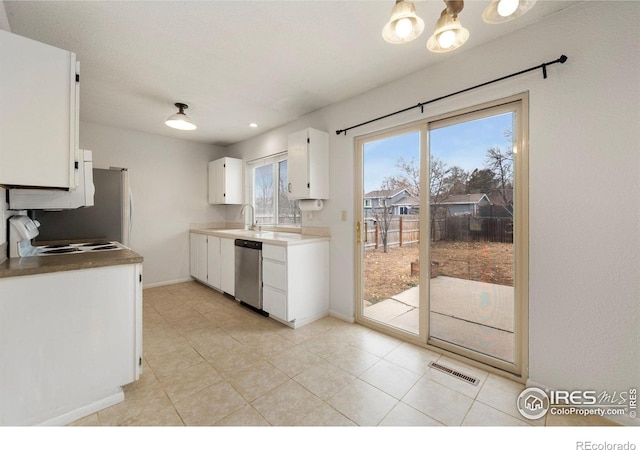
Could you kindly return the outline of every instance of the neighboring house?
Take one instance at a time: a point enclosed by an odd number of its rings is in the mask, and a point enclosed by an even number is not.
[[[382,212],[383,207],[388,207],[391,215],[400,215],[417,214],[419,211],[419,198],[411,196],[406,188],[391,190],[375,190],[365,194],[364,199],[364,214],[365,218],[372,218],[378,213]]]
[[[469,194],[453,195],[448,197],[442,202],[431,205],[447,212],[447,216],[467,216],[476,217],[480,215],[480,207],[491,205],[491,202],[486,194],[480,193],[475,194]]]

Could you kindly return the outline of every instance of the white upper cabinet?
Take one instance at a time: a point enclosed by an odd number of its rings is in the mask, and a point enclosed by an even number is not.
[[[226,157],[213,161],[209,162],[209,191],[208,198],[210,204],[243,204],[243,160]]]
[[[23,186],[72,189],[76,188],[75,169],[78,152],[79,68],[74,53],[0,30],[0,184],[8,187]]]
[[[328,133],[314,129],[309,128],[292,134],[288,135],[288,162],[287,166],[288,184],[288,199],[329,199],[329,149],[328,144],[329,140]]]

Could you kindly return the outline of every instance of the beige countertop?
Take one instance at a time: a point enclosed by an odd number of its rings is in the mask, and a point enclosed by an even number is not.
[[[68,254],[41,256],[35,256],[15,258],[10,258],[0,263],[0,279],[9,277],[40,274],[50,273],[62,271],[78,270],[115,265],[143,263],[143,257],[129,249],[116,250],[99,252],[80,252],[77,254]]]
[[[190,229],[192,233],[202,234],[221,237],[225,238],[254,240],[268,244],[286,246],[322,242],[331,240],[328,236],[321,236],[287,232],[273,231],[246,230],[240,229]]]

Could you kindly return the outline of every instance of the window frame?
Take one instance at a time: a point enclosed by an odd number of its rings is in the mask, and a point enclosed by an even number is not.
[[[255,172],[258,168],[269,165],[272,165],[272,178],[273,182],[272,189],[273,223],[258,223],[258,225],[270,227],[289,228],[297,230],[301,229],[301,214],[298,217],[299,222],[291,223],[280,223],[279,202],[280,163],[288,160],[288,152],[285,151],[264,157],[258,158],[247,162],[246,167],[245,179],[247,180],[246,187],[246,197],[256,212],[255,216],[257,217],[255,186]]]

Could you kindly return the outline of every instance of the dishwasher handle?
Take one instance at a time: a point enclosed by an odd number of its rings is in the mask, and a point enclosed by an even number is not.
[[[235,245],[236,247],[240,247],[258,250],[262,250],[262,242],[242,239],[235,239]]]

